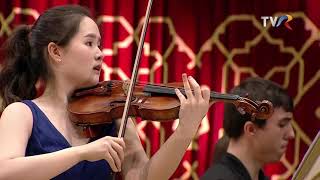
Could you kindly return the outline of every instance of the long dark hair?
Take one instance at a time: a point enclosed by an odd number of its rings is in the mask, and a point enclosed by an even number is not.
[[[46,83],[48,79],[52,77],[52,73],[47,60],[48,58],[47,47],[50,42],[53,42],[61,46],[66,46],[78,30],[82,18],[86,16],[91,18],[89,11],[85,8],[78,5],[66,5],[52,8],[43,13],[32,26],[22,25],[16,28],[12,35],[7,39],[2,48],[4,55],[4,65],[0,75],[0,94],[2,98],[2,110],[11,103],[27,99],[34,99],[36,96],[36,91],[35,84],[41,77]]]

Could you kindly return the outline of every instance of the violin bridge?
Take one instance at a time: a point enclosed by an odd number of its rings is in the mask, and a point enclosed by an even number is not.
[[[123,81],[123,83],[122,88],[125,95],[127,96],[128,94],[130,83],[130,81],[128,80],[127,80]]]

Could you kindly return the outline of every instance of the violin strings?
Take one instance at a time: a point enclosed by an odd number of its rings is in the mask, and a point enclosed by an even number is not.
[[[140,85],[138,84],[145,85],[146,85],[150,87],[154,87],[155,88],[160,87],[165,89],[174,91],[175,88],[176,90],[176,88],[180,90],[184,95],[185,91],[184,87],[178,87],[168,86],[160,84],[144,83],[139,82],[139,83],[136,84]],[[224,99],[229,99],[234,100],[234,96],[229,94],[225,94],[217,93],[217,96],[222,95],[220,96]],[[255,105],[253,106],[257,106],[253,101],[249,101],[249,103]],[[216,92],[210,92],[211,96],[214,94],[211,94]],[[194,92],[194,90],[190,90],[193,92]]]
[[[178,89],[184,93],[185,93],[184,87],[177,87],[171,86],[160,84],[147,83],[143,82],[138,82],[137,85],[145,85],[151,87],[156,87],[154,88],[159,87],[164,88],[168,90],[173,90],[177,88]],[[259,105],[255,102],[250,99],[246,98],[245,98],[246,99],[245,101],[250,104],[255,108],[257,109]],[[219,95],[224,95],[226,99],[228,99],[228,95],[230,94],[221,94]],[[231,96],[229,97],[232,99],[234,99]],[[194,91],[193,89],[192,92]]]
[[[177,88],[181,90],[183,90],[183,87],[180,87],[168,86],[160,84],[145,83],[143,83],[140,82],[136,84],[139,85],[145,85],[151,87],[159,87],[166,88],[170,90],[173,90]]]
[[[168,85],[158,84],[149,83],[141,82],[143,83],[140,82],[136,84],[139,85],[146,85],[152,87],[159,87],[171,89],[175,89],[177,88],[181,90],[185,89],[182,87],[176,87]]]

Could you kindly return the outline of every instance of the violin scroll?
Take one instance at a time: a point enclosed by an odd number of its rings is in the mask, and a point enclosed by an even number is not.
[[[242,97],[239,97],[239,99],[235,101],[230,102],[233,103],[241,114],[242,114],[246,113],[251,114],[253,122],[256,118],[259,119],[266,119],[270,118],[274,110],[273,111],[273,106],[271,102],[266,100],[260,101],[256,101],[256,102],[250,99]]]
[[[271,102],[266,100],[261,101],[263,102],[259,102],[259,105],[258,110],[261,114],[262,117],[259,119],[266,119],[270,118],[273,112],[273,106]]]

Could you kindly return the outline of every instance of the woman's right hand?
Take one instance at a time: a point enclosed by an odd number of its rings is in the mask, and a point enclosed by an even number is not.
[[[106,136],[90,143],[80,146],[78,146],[80,153],[81,159],[83,160],[92,161],[90,162],[97,161],[103,159],[107,161],[114,172],[118,172],[121,171],[121,165],[123,161],[124,157],[124,152],[125,144],[123,139],[121,138]]]

